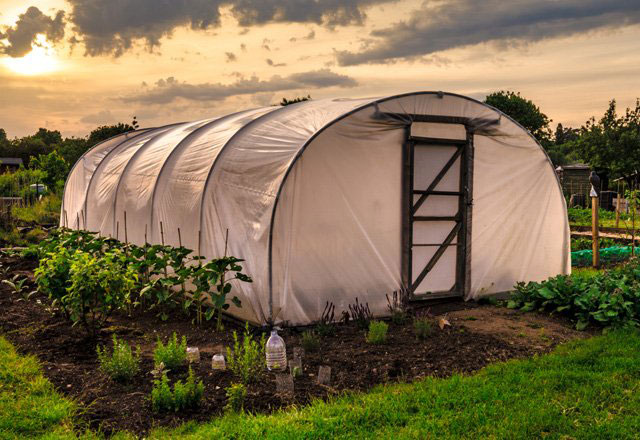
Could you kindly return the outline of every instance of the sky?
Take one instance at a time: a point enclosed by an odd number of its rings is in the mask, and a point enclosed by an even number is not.
[[[312,98],[385,96],[419,90],[442,90],[481,98],[496,90],[513,90],[534,101],[554,122],[579,128],[590,116],[601,116],[613,98],[621,109],[632,106],[640,95],[640,0],[627,0],[115,0],[0,0],[0,125],[10,137],[32,134],[40,127],[60,130],[64,136],[84,136],[98,125],[132,121],[134,114],[143,127],[212,117],[259,106],[275,104],[282,99],[311,94]]]

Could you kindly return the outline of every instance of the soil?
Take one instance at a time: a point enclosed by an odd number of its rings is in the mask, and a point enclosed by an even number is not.
[[[232,343],[232,331],[243,329],[239,324],[228,321],[224,332],[214,332],[212,323],[195,326],[189,317],[178,315],[163,323],[152,314],[113,317],[96,342],[88,339],[81,328],[72,328],[69,322],[49,309],[47,298],[37,293],[27,300],[4,283],[0,285],[0,331],[22,353],[35,355],[42,364],[45,375],[61,393],[75,400],[80,406],[79,416],[90,429],[99,429],[107,436],[123,429],[142,436],[155,426],[174,426],[188,420],[206,421],[223,412],[226,401],[225,390],[234,380],[231,372],[211,369],[211,357]],[[364,332],[353,323],[337,324],[333,335],[322,337],[319,351],[304,353],[303,374],[295,379],[293,397],[276,393],[275,373],[265,372],[256,383],[249,385],[245,410],[252,412],[270,412],[290,404],[303,405],[316,398],[324,398],[348,390],[366,390],[377,384],[399,381],[408,382],[427,376],[446,377],[456,373],[472,373],[491,363],[547,352],[560,343],[587,335],[572,329],[569,323],[534,314],[526,314],[499,307],[458,302],[430,306],[428,315],[434,322],[432,334],[424,341],[416,339],[411,321],[401,325],[389,322],[388,342],[382,345],[372,345],[365,342]],[[152,411],[149,397],[153,383],[153,349],[158,337],[165,339],[174,332],[187,337],[188,345],[200,347],[201,360],[191,365],[205,386],[204,398],[198,409],[178,414],[157,414]],[[119,338],[140,346],[143,355],[141,372],[132,383],[125,385],[115,383],[100,371],[96,353],[96,344],[109,345],[114,332]],[[3,273],[0,277],[9,278],[17,274],[29,278],[27,292],[34,290],[33,271],[37,263],[16,258],[3,257],[0,262]],[[300,346],[302,329],[289,328],[281,332],[290,358],[294,347]],[[331,366],[331,383],[327,386],[317,384],[318,368],[323,365]],[[185,379],[188,370],[184,369],[170,374],[170,380]],[[445,318],[450,324],[440,330],[439,319]],[[426,314],[425,308],[417,313]]]

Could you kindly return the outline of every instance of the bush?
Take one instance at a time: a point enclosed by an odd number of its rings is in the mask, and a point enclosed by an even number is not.
[[[226,388],[227,403],[224,409],[229,412],[239,412],[243,411],[244,403],[247,393],[246,386],[241,383],[235,383]]]
[[[379,321],[371,321],[366,339],[368,343],[375,344],[382,344],[386,342],[386,339],[388,330],[388,326],[385,322]]]
[[[604,327],[615,327],[636,326],[640,317],[640,264],[636,258],[623,266],[591,276],[579,274],[570,276],[560,275],[541,282],[518,283],[515,287],[515,291],[508,303],[507,307],[526,311],[545,311],[566,316],[575,322],[576,328],[581,330],[592,324]]]
[[[113,348],[111,353],[108,353],[105,347],[97,347],[97,353],[101,369],[115,381],[124,382],[130,381],[140,370],[140,347],[137,347],[135,355],[130,345],[123,341],[119,341],[114,333],[113,338]]]
[[[265,336],[262,334],[260,341],[255,340],[249,331],[248,323],[246,325],[242,343],[240,343],[236,330],[233,332],[234,344],[233,351],[227,347],[227,361],[228,367],[236,377],[240,379],[243,384],[247,384],[256,381],[263,372],[266,365],[265,350]]]
[[[48,296],[52,301],[52,307],[60,307],[67,318],[69,318],[69,313],[67,309],[65,298],[67,294],[67,289],[70,284],[70,272],[72,259],[73,257],[71,252],[66,246],[58,245],[53,252],[48,253],[40,260],[39,265],[34,272],[36,281],[39,291]]]
[[[155,380],[151,395],[153,412],[172,411],[180,411],[185,409],[197,407],[199,405],[204,393],[204,386],[201,380],[197,382],[192,369],[190,367],[187,381],[183,384],[180,380],[175,383],[172,391],[169,384],[169,380],[165,371],[160,380]]]
[[[302,337],[301,344],[305,350],[305,351],[310,352],[316,351],[318,348],[320,343],[318,335],[315,331],[307,330],[302,333]]]
[[[424,340],[428,338],[428,336],[432,334],[433,327],[432,323],[430,319],[425,317],[421,317],[414,320],[414,332],[418,339]]]
[[[154,352],[154,360],[156,365],[163,364],[168,370],[175,370],[185,363],[187,356],[186,350],[187,348],[186,336],[183,336],[179,344],[176,333],[174,332],[165,346],[159,338]]]

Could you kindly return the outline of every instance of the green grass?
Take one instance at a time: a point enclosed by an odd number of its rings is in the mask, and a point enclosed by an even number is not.
[[[302,409],[292,408],[269,415],[230,414],[203,424],[192,422],[175,429],[156,429],[148,437],[156,439],[260,438],[281,439],[367,438],[500,439],[540,438],[561,439],[635,439],[640,429],[640,334],[632,329],[570,343],[558,348],[550,355],[493,365],[472,376],[454,376],[448,379],[428,378],[415,384],[381,386],[366,394],[349,394],[326,402],[318,401]],[[42,435],[46,438],[72,438],[71,421],[74,406],[57,396],[43,378],[33,358],[17,356],[9,344],[0,338],[0,438],[16,438]]]
[[[43,376],[35,357],[18,355],[13,348],[4,338],[0,337],[0,439],[15,439],[28,437],[55,438],[75,438],[72,428],[72,418],[76,407],[69,401],[59,396],[48,381]]]
[[[454,376],[446,380],[430,378],[412,385],[393,385],[377,388],[369,394],[352,394],[329,403],[317,402],[308,407],[268,415],[248,416],[227,416],[202,425],[190,423],[178,429],[153,431],[151,438],[272,438],[276,439],[369,438],[467,438],[554,438],[607,439],[636,438],[640,429],[640,336],[635,331],[615,332],[588,340],[574,342],[560,347],[551,355],[490,366],[474,376]]]

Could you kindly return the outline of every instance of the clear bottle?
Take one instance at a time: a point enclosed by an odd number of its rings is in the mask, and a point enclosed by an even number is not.
[[[277,329],[273,329],[265,347],[266,355],[266,359],[267,367],[269,371],[277,370],[281,371],[287,369],[286,347],[283,339],[277,334]]]

